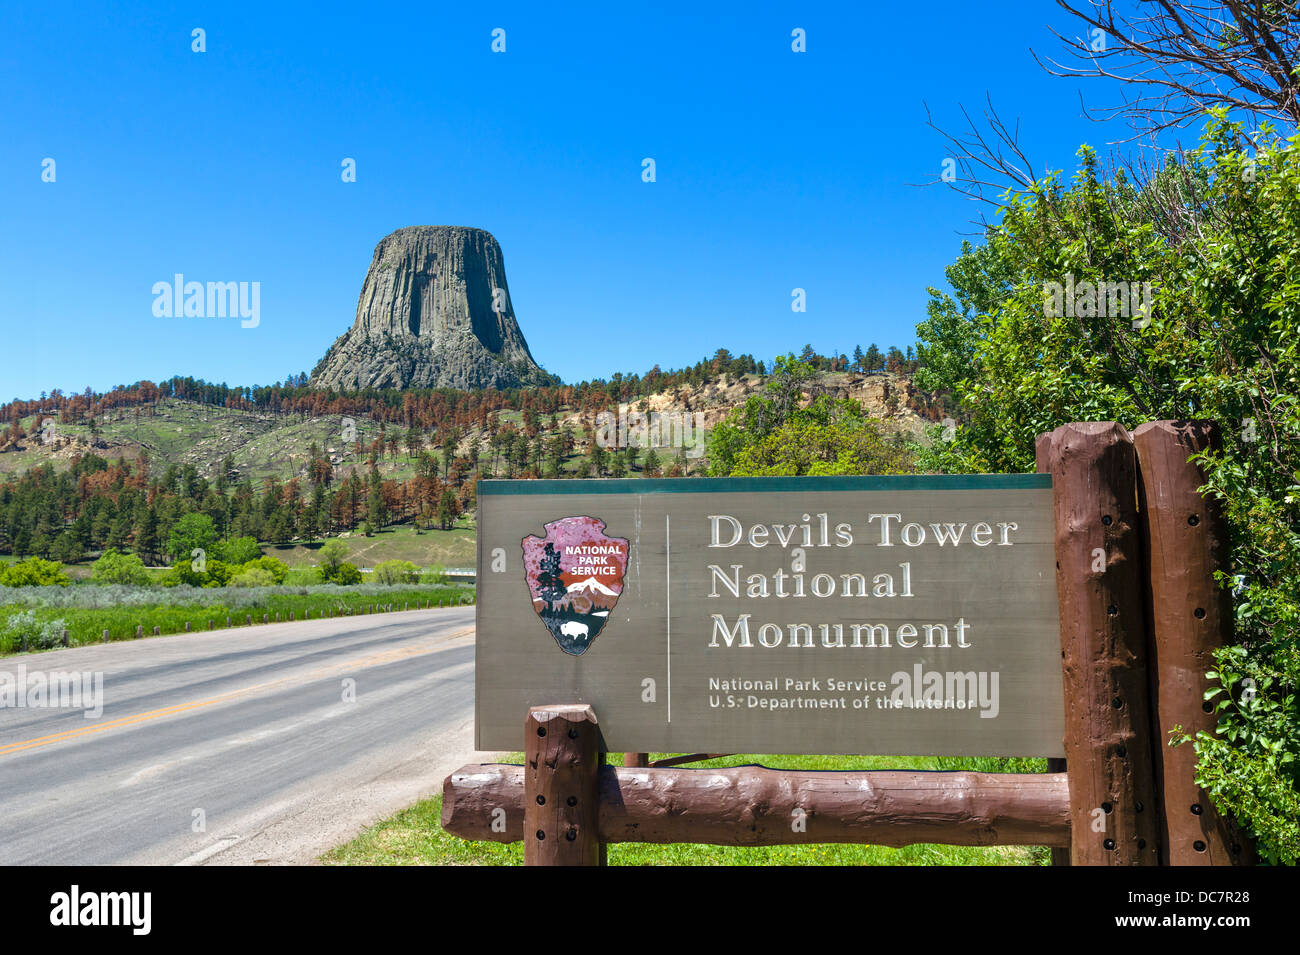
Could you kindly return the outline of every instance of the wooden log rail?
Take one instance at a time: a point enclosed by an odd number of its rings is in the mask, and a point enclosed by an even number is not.
[[[877,771],[861,772],[776,770],[755,766],[715,769],[600,767],[597,772],[599,840],[603,843],[703,843],[728,846],[764,846],[829,843],[874,844],[895,847],[925,843],[973,846],[1032,845],[1067,848],[1070,843],[1069,789],[1066,774],[991,774],[964,772]],[[508,842],[525,840],[526,766],[476,763],[462,768],[445,779],[441,823],[446,831],[463,839]]]

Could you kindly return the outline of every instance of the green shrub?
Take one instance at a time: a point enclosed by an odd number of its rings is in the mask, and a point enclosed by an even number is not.
[[[239,570],[244,571],[259,569],[269,574],[274,584],[283,584],[289,572],[288,566],[280,559],[270,556],[263,556],[246,562]]]
[[[167,553],[174,559],[178,561],[196,558],[195,550],[200,551],[205,558],[211,551],[215,557],[216,530],[211,517],[206,514],[194,512],[184,515],[173,525],[168,538]]]
[[[317,569],[321,580],[325,582],[331,582],[337,573],[339,568],[348,556],[348,549],[346,544],[338,538],[331,538],[324,543],[317,553],[318,564]]]
[[[0,586],[11,587],[46,586],[68,586],[71,582],[59,563],[42,559],[38,557],[29,557],[0,569]]]
[[[8,617],[4,628],[0,633],[0,641],[14,648],[20,648],[25,636],[29,650],[50,649],[61,644],[63,631],[66,627],[65,619],[40,620],[33,611],[27,610]]]
[[[245,536],[221,541],[215,547],[217,557],[231,565],[242,566],[256,560],[262,556],[262,551],[256,539],[249,536]]]
[[[164,573],[159,582],[164,586],[175,586],[182,585],[211,588],[225,586],[239,568],[232,567],[223,561],[213,558],[187,560],[179,561]]]
[[[1238,147],[1241,128],[1218,115],[1210,125],[1200,151],[1173,155],[1141,185],[1120,174],[1106,180],[1090,150],[1069,187],[1055,174],[1025,193],[1012,196],[981,247],[966,246],[946,275],[955,295],[932,290],[927,319],[918,326],[919,386],[956,403],[958,426],[920,451],[922,469],[960,473],[1034,471],[1036,435],[1072,421],[1116,421],[1131,429],[1148,420],[1197,418],[1218,422],[1223,445],[1198,457],[1207,479],[1202,493],[1219,503],[1229,527],[1228,572],[1219,583],[1234,590],[1237,644],[1217,653],[1220,698],[1217,731],[1196,736],[1197,775],[1218,805],[1252,829],[1263,858],[1292,863],[1300,859],[1296,817],[1300,798],[1300,379],[1300,288],[1294,263],[1300,256],[1300,138],[1282,143],[1261,130],[1249,150]],[[1082,291],[1085,283],[1150,283],[1152,308],[1146,316],[1093,307],[1060,309],[1053,298],[1065,284]]]
[[[334,583],[343,586],[355,585],[360,583],[362,579],[362,575],[357,567],[351,563],[345,562],[340,564],[331,580]]]
[[[123,554],[110,547],[93,563],[90,580],[97,583],[143,585],[150,583],[150,576],[140,557],[134,554]]]
[[[390,585],[417,583],[420,578],[420,568],[410,561],[395,559],[381,562],[373,568],[372,575],[373,582]]]
[[[232,587],[265,587],[277,585],[272,572],[251,562],[230,579],[227,586]]]

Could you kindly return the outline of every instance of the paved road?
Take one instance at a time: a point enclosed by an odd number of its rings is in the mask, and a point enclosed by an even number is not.
[[[0,706],[0,864],[306,863],[366,825],[438,789],[445,773],[472,759],[473,607],[297,622],[69,649],[0,659],[0,681],[26,667],[29,690],[37,672],[82,672],[102,675],[103,715],[87,720],[82,709]]]

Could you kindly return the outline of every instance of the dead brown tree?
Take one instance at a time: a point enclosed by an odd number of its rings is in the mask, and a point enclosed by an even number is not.
[[[1136,138],[1194,122],[1212,108],[1227,108],[1254,127],[1267,120],[1291,129],[1300,126],[1300,14],[1295,3],[1272,0],[1201,0],[1192,3],[1173,0],[1139,0],[1135,14],[1117,13],[1113,0],[1091,0],[1085,3],[1057,0],[1057,5],[1087,26],[1087,36],[1070,37],[1048,27],[1065,45],[1069,55],[1066,63],[1033,53],[1038,64],[1055,76],[1112,80],[1137,93],[1115,105],[1097,110],[1094,118],[1105,121],[1122,117],[1134,128]]]

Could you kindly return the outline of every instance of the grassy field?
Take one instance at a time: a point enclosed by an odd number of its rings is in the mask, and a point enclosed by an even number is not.
[[[1048,850],[1041,847],[967,847],[920,845],[898,848],[870,845],[818,845],[759,848],[682,844],[663,845],[621,844],[608,846],[609,865],[1046,865],[1049,860]],[[440,825],[441,795],[419,803],[371,827],[350,842],[322,856],[321,863],[335,865],[522,865],[522,843],[506,844],[464,841],[445,832]],[[773,768],[824,770],[909,769],[1044,772],[1047,764],[1040,760],[1011,760],[847,756],[737,755],[695,764],[691,767],[722,767],[758,763]],[[522,764],[522,754],[515,753],[505,761]],[[623,754],[610,754],[609,761],[621,765]]]
[[[411,525],[389,526],[368,537],[356,533],[340,538],[348,548],[348,555],[345,559],[360,568],[371,567],[380,562],[393,559],[408,560],[424,568],[440,563],[443,567],[475,567],[475,531],[472,520],[462,519],[451,531],[427,530],[417,533]],[[316,553],[324,541],[313,541],[282,546],[263,545],[264,553],[279,558],[291,567],[314,566],[317,562]]]

